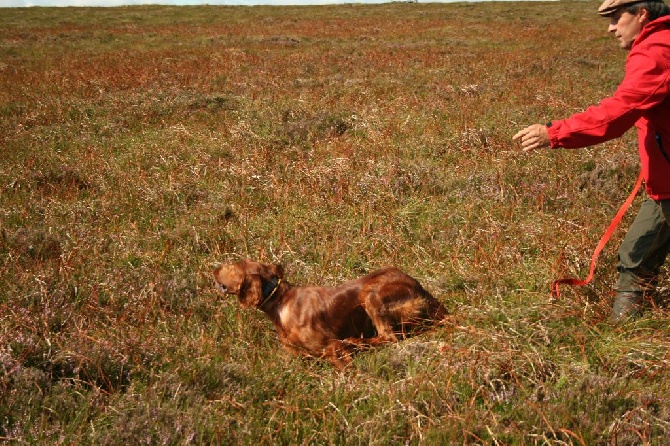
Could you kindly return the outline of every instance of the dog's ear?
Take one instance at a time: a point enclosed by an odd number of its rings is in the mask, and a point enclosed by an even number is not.
[[[240,288],[239,300],[242,307],[247,308],[251,307],[254,308],[260,304],[262,297],[262,288],[261,279],[258,274],[249,274],[245,276]]]

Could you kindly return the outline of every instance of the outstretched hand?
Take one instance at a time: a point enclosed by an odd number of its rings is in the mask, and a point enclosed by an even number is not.
[[[529,126],[515,134],[512,139],[515,140],[520,140],[523,151],[526,152],[541,148],[550,146],[550,139],[546,125],[538,124]]]

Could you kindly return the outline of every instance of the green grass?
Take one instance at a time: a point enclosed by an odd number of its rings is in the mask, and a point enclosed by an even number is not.
[[[615,327],[608,324],[617,245],[625,230],[618,231],[599,260],[595,281],[586,288],[564,288],[560,301],[550,301],[549,283],[566,275],[585,277],[592,249],[635,180],[638,168],[634,134],[587,150],[522,153],[510,137],[524,125],[566,116],[611,93],[622,77],[624,57],[595,13],[597,2],[345,5],[316,7],[169,7],[0,9],[0,439],[13,444],[590,444],[664,444],[670,432],[669,332],[665,269],[658,305],[638,321]],[[450,311],[449,323],[419,338],[355,356],[353,368],[339,373],[323,362],[291,357],[281,350],[271,325],[260,312],[244,311],[213,289],[212,264],[246,257],[285,265],[291,283],[331,285],[386,265],[397,265],[419,279]]]

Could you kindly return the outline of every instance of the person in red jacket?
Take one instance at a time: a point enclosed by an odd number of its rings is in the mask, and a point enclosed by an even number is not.
[[[633,126],[637,127],[639,156],[648,199],[643,204],[619,249],[618,278],[611,320],[617,322],[639,315],[645,293],[653,292],[655,279],[670,250],[670,8],[660,0],[606,0],[598,9],[599,14],[610,19],[608,30],[618,39],[621,48],[630,50],[627,58],[624,79],[612,96],[566,119],[528,126],[514,135],[512,140],[518,140],[525,152],[545,147],[558,148],[579,148],[598,144],[620,136]]]

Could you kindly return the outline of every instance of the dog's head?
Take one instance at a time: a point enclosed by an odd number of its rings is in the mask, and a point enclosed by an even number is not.
[[[213,273],[217,288],[226,294],[230,294],[238,296],[240,304],[244,307],[257,307],[269,298],[278,286],[284,272],[282,265],[269,265],[249,260],[242,260],[232,264],[226,264],[217,266]]]

